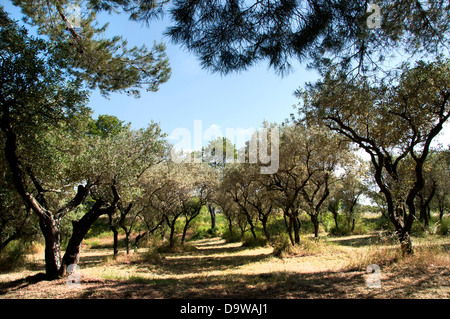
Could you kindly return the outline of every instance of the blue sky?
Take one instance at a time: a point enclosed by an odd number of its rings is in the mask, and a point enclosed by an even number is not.
[[[213,74],[201,68],[198,60],[193,55],[177,45],[172,44],[169,39],[162,36],[167,24],[166,20],[153,21],[149,27],[128,20],[127,15],[117,15],[99,14],[100,24],[110,22],[106,36],[121,35],[128,40],[130,47],[134,45],[152,47],[154,40],[166,42],[167,52],[172,70],[172,75],[168,82],[161,85],[158,92],[147,92],[143,90],[140,100],[123,94],[112,94],[108,100],[96,92],[91,93],[89,106],[94,110],[94,118],[99,114],[109,114],[131,123],[133,128],[145,127],[152,120],[160,123],[163,131],[170,134],[177,128],[185,128],[193,132],[195,120],[201,120],[203,131],[212,126],[225,132],[226,128],[258,129],[264,120],[280,123],[295,111],[292,106],[298,102],[293,93],[298,87],[309,81],[314,81],[317,77],[314,71],[306,71],[304,66],[294,63],[294,71],[284,77],[277,76],[272,69],[268,69],[267,64],[262,64],[239,74],[223,76]],[[21,12],[8,1],[4,4],[6,11],[13,13],[17,20]]]
[[[127,20],[126,16],[114,16],[102,15],[101,18],[110,21],[109,30],[110,34],[120,34],[129,40],[130,45],[135,45],[145,44],[151,48],[153,41],[164,41],[167,46],[167,52],[172,70],[172,75],[168,82],[161,85],[158,92],[143,92],[140,99],[118,94],[111,95],[109,102],[96,93],[91,96],[90,106],[95,110],[96,114],[112,114],[128,122],[132,122],[133,127],[144,127],[152,120],[160,123],[163,130],[169,134],[176,128],[186,128],[193,132],[194,120],[202,120],[203,131],[212,126],[221,129],[225,135],[225,128],[240,128],[244,129],[259,128],[264,120],[280,123],[294,111],[292,106],[298,102],[293,95],[294,90],[308,81],[314,81],[317,77],[314,71],[306,71],[302,65],[295,65],[295,71],[283,78],[277,75],[264,64],[259,65],[241,73],[224,76],[213,74],[201,68],[197,58],[179,46],[171,43],[169,39],[162,36],[167,24],[165,21],[156,21],[148,27]]]
[[[295,111],[292,106],[299,102],[293,95],[294,90],[308,82],[314,82],[318,77],[314,71],[307,71],[304,65],[293,63],[294,71],[284,77],[278,76],[264,63],[241,73],[224,76],[213,74],[201,68],[198,60],[193,55],[163,36],[167,23],[165,19],[152,22],[149,27],[128,20],[126,15],[115,15],[101,14],[99,20],[101,24],[110,22],[106,36],[121,35],[128,40],[130,47],[135,45],[140,46],[144,44],[151,48],[155,40],[166,42],[167,52],[172,70],[172,75],[168,82],[161,85],[158,93],[143,91],[140,99],[121,94],[112,94],[108,100],[96,92],[91,93],[89,105],[94,111],[94,118],[103,113],[113,115],[126,122],[131,122],[133,128],[143,128],[152,120],[161,124],[162,130],[170,135],[176,128],[185,128],[194,133],[194,121],[201,120],[203,132],[212,127],[220,130],[225,134],[226,128],[245,129],[259,128],[264,120],[280,123]],[[10,0],[3,4],[7,11],[12,13],[15,19],[20,19],[20,11],[12,5]],[[448,145],[450,138],[439,139]],[[178,141],[168,139],[176,145]],[[448,124],[444,131],[449,132]]]

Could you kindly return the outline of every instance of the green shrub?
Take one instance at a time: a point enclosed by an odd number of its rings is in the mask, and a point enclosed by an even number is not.
[[[257,236],[255,239],[251,234],[250,236],[249,234],[244,236],[243,242],[242,246],[245,247],[251,248],[256,247],[261,247],[266,245],[267,243],[267,239],[260,236]]]
[[[271,245],[274,247],[273,254],[278,257],[282,258],[294,256],[302,256],[317,255],[334,251],[334,246],[326,241],[318,239],[303,236],[300,239],[300,243],[293,245],[292,244],[288,236],[279,236],[272,241],[271,240]]]
[[[424,223],[417,219],[415,220],[414,221],[411,229],[411,233],[413,236],[420,237],[424,237],[428,235],[430,233],[429,228],[424,226]]]
[[[204,239],[216,237],[219,235],[219,231],[217,228],[213,230],[214,229],[208,228],[209,229],[202,228],[197,230],[196,230],[194,234],[192,235],[191,239],[194,240]]]
[[[322,214],[322,224],[326,232],[330,232],[335,226],[335,221],[332,213],[331,212],[327,212]],[[340,216],[341,215],[338,215],[338,221]]]
[[[440,221],[439,222],[437,226],[436,233],[437,234],[442,236],[446,236],[450,234],[450,218],[444,218]]]
[[[435,234],[445,236],[450,234],[450,218],[444,218],[440,221],[436,215],[432,215],[428,222],[428,226],[424,226],[424,221],[422,221],[417,218],[414,222],[410,233],[414,236],[424,238],[431,234]]]
[[[9,243],[9,245],[4,248],[0,256],[0,272],[8,272],[22,268],[26,265],[27,259],[26,255],[29,251],[30,247],[29,243],[18,240]]]
[[[301,214],[299,218],[300,222],[301,222],[300,231],[301,234],[314,234],[314,226],[309,215],[305,214]],[[323,229],[322,225],[319,224],[319,232],[322,227]]]
[[[391,231],[395,230],[394,226],[393,225],[390,221],[389,218],[384,215],[382,215],[374,221],[376,225],[375,228],[377,230],[384,230]]]
[[[329,232],[329,235],[334,236],[346,236],[350,234],[350,226],[349,228],[347,224],[343,224],[345,225],[339,225],[339,227],[338,228],[334,227],[331,228]]]
[[[268,224],[267,227],[269,234],[276,236],[287,232],[285,222],[283,216],[275,216],[277,217],[271,219]]]
[[[195,246],[186,244],[182,244],[176,241],[175,241],[174,245],[171,247],[168,242],[163,244],[163,245],[156,247],[156,251],[163,254],[166,253],[175,253],[190,252],[194,252],[198,250]]]
[[[157,264],[161,263],[162,259],[164,258],[162,254],[158,251],[157,247],[150,247],[145,252],[141,254],[141,260],[145,262],[153,264]]]
[[[228,243],[233,243],[238,242],[242,240],[242,237],[240,233],[235,231],[231,232],[228,229],[223,232],[222,237]]]
[[[289,238],[287,234],[282,234],[284,235],[279,235],[272,238],[270,242],[270,243],[273,247],[273,253],[276,257],[280,257],[280,258],[284,257],[291,252],[291,250],[293,247]]]
[[[109,226],[109,221],[107,216],[100,216],[94,223],[88,232],[85,237],[85,239],[96,237],[99,237],[112,236],[112,232]]]
[[[366,234],[374,228],[374,223],[367,223],[365,218],[355,220],[355,226],[352,232],[352,223],[346,217],[342,215],[338,215],[338,228],[337,230],[334,224],[329,231],[329,234],[333,236],[337,236],[360,235]]]

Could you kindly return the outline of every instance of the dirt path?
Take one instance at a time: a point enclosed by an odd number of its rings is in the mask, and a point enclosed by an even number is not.
[[[356,255],[350,252],[359,248],[352,246],[341,246],[318,253],[282,259],[273,256],[273,248],[267,247],[250,249],[242,247],[240,243],[226,243],[218,238],[214,238],[193,242],[197,250],[193,252],[167,254],[159,263],[150,263],[142,260],[141,254],[120,257],[114,261],[104,259],[110,254],[110,250],[88,250],[83,253],[80,261],[81,277],[80,288],[70,288],[64,279],[49,282],[42,279],[39,271],[27,271],[0,275],[0,298],[284,298],[446,298],[450,297],[449,279],[450,273],[448,267],[428,267],[424,271],[400,269],[395,271],[381,272],[381,288],[367,288],[365,281],[367,274],[363,271],[349,270],[349,261]]]

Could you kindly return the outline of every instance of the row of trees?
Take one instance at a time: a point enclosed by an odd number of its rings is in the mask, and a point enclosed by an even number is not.
[[[450,61],[446,58],[440,58],[429,62],[419,61],[413,66],[404,65],[401,69],[378,83],[362,78],[349,78],[345,73],[329,71],[323,80],[298,92],[303,101],[299,107],[300,114],[299,121],[313,123],[318,121],[357,145],[370,156],[375,181],[385,198],[389,218],[396,230],[404,251],[412,254],[410,232],[416,216],[418,195],[423,191],[425,184],[425,166],[433,139],[442,131],[444,124],[450,116]]]
[[[450,3],[442,1],[376,1],[378,11],[367,10],[368,2],[340,0],[324,1],[218,1],[212,4],[206,1],[177,1],[170,11],[174,24],[167,30],[172,39],[197,55],[205,68],[222,73],[245,70],[264,59],[278,72],[290,71],[292,60],[305,61],[320,73],[322,79],[297,93],[303,99],[296,122],[305,121],[310,128],[320,122],[360,148],[369,155],[375,181],[386,203],[388,216],[396,230],[404,252],[412,253],[410,231],[416,216],[416,200],[425,187],[424,166],[429,155],[431,142],[443,128],[450,115],[449,106],[449,63],[448,59],[450,44]],[[380,22],[376,28],[370,28],[370,18]],[[405,64],[404,61],[418,61],[416,65]],[[413,169],[410,174],[405,173],[406,167]]]
[[[292,245],[300,242],[301,214],[309,216],[314,229],[314,236],[319,237],[319,222],[323,213],[330,212],[333,216],[335,223],[335,230],[338,231],[338,214],[344,214],[348,228],[352,232],[363,202],[372,201],[386,218],[393,221],[384,193],[379,191],[377,172],[370,163],[362,160],[351,146],[349,140],[323,126],[309,127],[299,123],[282,126],[279,155],[280,167],[276,173],[265,175],[260,173],[258,164],[227,164],[219,171],[222,178],[217,190],[213,195],[212,200],[218,208],[228,219],[230,233],[233,225],[238,225],[243,231],[247,230],[256,238],[255,228],[261,227],[266,238],[270,240],[271,235],[268,230],[268,220],[282,216]],[[423,167],[424,186],[417,194],[414,200],[414,206],[420,214],[415,214],[413,218],[428,226],[431,209],[438,211],[442,221],[444,211],[448,211],[450,198],[448,193],[449,161],[450,149],[432,149]],[[394,191],[397,186],[396,198],[403,209],[407,209],[405,202],[409,195],[409,191],[416,183],[416,164],[410,156],[406,156],[402,168],[398,170],[401,185],[390,182],[389,189]],[[394,217],[404,219],[407,215],[403,213]],[[395,228],[397,234],[400,238],[399,229]],[[403,250],[404,243],[400,237]],[[412,232],[410,227],[407,232]]]
[[[232,201],[236,203],[235,211],[244,216],[250,228],[252,235],[256,238],[254,222],[255,218],[261,222],[264,233],[269,240],[270,236],[267,229],[267,223],[270,216],[282,211],[292,243],[298,243],[300,239],[299,234],[300,227],[299,220],[299,214],[304,211],[309,215],[314,226],[316,236],[318,236],[319,226],[319,215],[323,209],[325,201],[329,196],[331,187],[336,181],[336,171],[350,163],[351,152],[345,142],[339,140],[337,136],[328,131],[322,130],[318,127],[310,128],[303,126],[286,125],[281,127],[278,171],[273,174],[260,174],[259,164],[234,164],[223,168],[223,179],[220,186],[218,204],[227,205],[226,201]]]
[[[46,273],[50,279],[64,274],[68,265],[78,262],[82,240],[98,217],[107,214],[113,234],[121,227],[129,240],[134,221],[141,220],[150,232],[163,223],[169,227],[173,244],[175,222],[183,215],[185,220],[184,235],[192,220],[205,203],[215,203],[231,222],[247,226],[254,237],[255,221],[259,219],[267,236],[267,221],[271,213],[281,212],[285,218],[287,231],[293,244],[299,243],[299,213],[306,212],[310,217],[317,235],[319,214],[338,199],[334,186],[340,180],[349,179],[344,185],[356,185],[349,193],[356,199],[359,194],[357,160],[351,150],[355,145],[371,157],[369,173],[377,187],[371,191],[380,195],[390,221],[394,225],[404,253],[413,253],[410,236],[412,225],[418,216],[425,220],[432,200],[437,201],[441,215],[445,212],[448,200],[447,185],[437,177],[448,175],[448,152],[432,152],[431,144],[450,116],[450,66],[447,58],[449,43],[449,6],[444,1],[379,1],[383,18],[379,29],[371,30],[365,25],[369,15],[362,1],[257,1],[253,3],[234,1],[175,1],[170,12],[174,22],[166,34],[199,56],[206,68],[223,73],[245,69],[262,59],[281,72],[289,69],[289,59],[309,60],[322,76],[321,80],[298,91],[299,115],[292,118],[292,123],[281,128],[278,172],[271,174],[258,174],[257,165],[231,164],[224,167],[206,165],[174,165],[170,160],[170,148],[158,126],[152,122],[146,129],[134,130],[110,116],[94,121],[86,104],[91,90],[97,89],[106,96],[115,91],[138,96],[141,88],[154,91],[170,77],[170,71],[163,44],[156,44],[149,50],[145,46],[130,48],[122,37],[105,38],[106,26],[97,27],[96,14],[101,11],[129,13],[131,20],[147,21],[163,12],[168,1],[84,1],[78,27],[71,24],[66,8],[72,1],[14,1],[22,10],[27,22],[36,27],[39,37],[32,37],[0,8],[0,121],[2,154],[1,163],[1,248],[24,234],[40,229],[45,241]],[[387,57],[394,49],[420,62],[393,67],[385,63]],[[71,224],[64,256],[62,256],[61,237],[70,220]],[[210,205],[211,216],[215,214],[214,206]],[[354,199],[345,206],[353,207]]]
[[[45,203],[47,210],[58,211],[51,238],[46,238],[46,245],[53,240],[61,243],[63,236],[67,237],[65,251],[60,267],[78,262],[82,240],[98,218],[103,215],[107,215],[114,240],[113,252],[117,255],[119,228],[125,235],[125,247],[129,254],[131,234],[136,235],[135,243],[159,230],[169,229],[169,246],[173,247],[175,243],[176,227],[182,223],[181,244],[185,242],[188,228],[204,207],[208,206],[211,213],[222,212],[227,219],[230,233],[235,231],[234,227],[240,227],[242,234],[248,231],[256,239],[256,229],[261,227],[266,240],[272,239],[268,226],[270,221],[280,216],[284,217],[286,229],[292,244],[300,243],[301,214],[309,215],[314,229],[314,235],[318,238],[320,215],[327,211],[332,212],[338,230],[338,214],[344,213],[353,231],[361,197],[365,195],[379,201],[379,193],[370,190],[374,183],[367,165],[356,156],[350,145],[333,132],[318,126],[311,128],[301,125],[284,125],[280,127],[281,135],[279,154],[280,167],[275,174],[260,174],[260,164],[238,163],[228,163],[215,159],[214,154],[221,153],[225,159],[226,152],[217,152],[218,148],[233,149],[230,141],[221,138],[210,143],[203,151],[205,162],[176,164],[169,157],[171,147],[165,140],[158,126],[153,123],[145,130],[133,130],[115,117],[109,116],[100,116],[95,122],[89,117],[85,117],[84,133],[58,142],[53,147],[63,152],[74,151],[74,145],[78,145],[76,161],[68,162],[57,162],[58,174],[75,174],[73,180],[65,179],[58,185],[50,179],[37,179],[32,171],[38,168],[29,166],[27,170],[30,185],[41,191],[39,195],[40,203]],[[449,151],[440,150],[432,153],[425,169],[426,187],[417,195],[416,206],[421,210],[420,219],[427,225],[430,207],[437,208],[442,218],[449,205],[449,198],[447,190],[448,178]],[[2,247],[21,236],[36,234],[37,230],[33,223],[43,224],[42,220],[33,219],[29,209],[17,195],[6,164],[3,160],[5,180],[2,189]],[[89,188],[89,193],[71,209],[67,208],[80,193],[82,188]],[[411,163],[403,178],[413,180]],[[61,247],[57,245],[52,254],[60,254]],[[82,180],[86,181],[75,190],[74,186]],[[67,211],[63,214],[60,207],[64,207]],[[46,251],[54,260],[58,258]]]
[[[78,262],[82,239],[99,216],[113,214],[124,201],[132,201],[136,181],[141,174],[164,156],[165,146],[164,135],[156,124],[152,123],[145,129],[133,130],[107,118],[93,122],[90,109],[86,107],[88,92],[86,88],[98,87],[105,92],[121,91],[125,88],[138,87],[151,78],[155,85],[166,80],[164,76],[169,71],[165,66],[167,60],[162,54],[157,57],[147,52],[141,56],[136,50],[128,54],[141,61],[142,72],[126,62],[126,53],[119,58],[110,56],[106,63],[79,64],[87,58],[67,51],[74,43],[29,36],[27,30],[16,23],[0,7],[0,120],[2,152],[2,189],[1,194],[2,216],[2,246],[22,233],[28,220],[37,224],[45,240],[46,273],[51,279],[65,273],[67,266]],[[88,198],[92,203],[79,218],[73,220],[71,235],[63,257],[61,255],[61,234],[65,218],[70,218]],[[83,38],[78,51],[91,50],[100,60],[105,43]],[[63,23],[55,19],[53,32],[64,33]],[[20,227],[16,230],[6,232],[6,223]],[[99,70],[89,70],[93,65],[105,68],[105,74]],[[146,73],[155,66],[158,70]]]
[[[418,196],[425,203],[423,192],[425,185],[424,166],[429,155],[431,142],[438,134],[449,117],[449,64],[448,57],[450,45],[450,4],[443,1],[377,1],[378,12],[367,10],[368,2],[354,1],[216,1],[213,5],[208,1],[177,1],[169,11],[174,22],[167,34],[175,41],[197,55],[205,68],[222,73],[245,70],[264,59],[278,72],[289,71],[292,60],[311,62],[310,66],[319,71],[322,79],[297,93],[303,100],[299,107],[297,122],[306,122],[309,128],[322,123],[369,154],[375,181],[386,202],[388,215],[397,232],[404,253],[412,253],[410,231],[416,216],[416,204]],[[373,14],[380,23],[375,29],[368,26]],[[404,61],[418,61],[416,65],[405,64]]]

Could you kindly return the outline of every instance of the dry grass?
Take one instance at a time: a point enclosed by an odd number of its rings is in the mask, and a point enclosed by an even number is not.
[[[275,256],[272,247],[247,248],[238,243],[226,243],[219,238],[215,238],[193,242],[197,250],[154,255],[154,250],[142,249],[129,255],[121,254],[116,258],[111,258],[111,249],[84,249],[80,263],[81,273],[81,289],[68,288],[65,279],[45,282],[38,274],[43,272],[43,260],[39,269],[16,272],[0,275],[0,298],[450,298],[450,263],[448,251],[450,244],[450,238],[438,238],[420,239],[415,242],[416,255],[404,258],[398,255],[399,247],[379,240],[378,235],[362,235],[315,241],[303,237],[302,244],[289,251],[284,252],[282,258]],[[367,277],[366,268],[369,264],[378,264],[381,269],[381,288],[368,288],[364,282]]]

